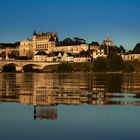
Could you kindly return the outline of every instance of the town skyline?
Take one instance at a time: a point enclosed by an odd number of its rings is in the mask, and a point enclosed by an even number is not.
[[[97,0],[92,1],[90,0],[76,1],[72,0],[67,3],[63,0],[57,1],[56,0],[52,1],[43,0],[39,1],[35,0],[26,1],[18,0],[2,0],[0,7],[0,15],[1,19],[0,28],[0,42],[11,43],[25,39],[29,38],[32,32],[35,30],[38,32],[55,31],[59,33],[60,41],[68,37],[72,38],[73,37],[77,37],[84,38],[88,43],[94,41],[101,43],[103,39],[107,38],[109,36],[114,42],[117,46],[122,45],[128,50],[132,49],[139,42],[140,31],[139,26],[140,22],[139,18],[139,1],[125,1],[117,0],[119,1],[107,0],[109,1]]]
[[[140,42],[136,42],[131,48],[127,48],[127,47],[121,44],[118,44],[116,41],[112,40],[112,39],[109,35],[109,34],[104,38],[100,41],[100,42],[96,40],[91,40],[93,41],[89,42],[86,40],[84,39],[86,38],[82,38],[78,36],[68,37],[68,36],[63,38],[62,37],[60,41],[60,36],[56,39],[58,39],[58,42],[62,42],[68,39],[69,41],[69,39],[75,41],[73,40],[78,39],[84,42],[82,43],[85,44],[91,45],[95,44],[96,47],[96,43],[100,45],[98,46],[102,45],[103,42],[107,40],[112,41],[113,44],[117,47],[122,47],[124,48],[126,52],[133,51],[134,49]],[[23,40],[23,42],[25,41],[29,41],[27,40],[31,41],[32,40],[32,36],[29,36],[31,37],[20,39],[22,40],[16,40],[13,42],[8,42],[10,41],[4,42],[0,42],[1,47],[18,47],[18,46]],[[50,32],[38,32],[35,30],[31,33],[29,34],[32,35],[35,33],[40,34],[53,33],[57,33],[55,34],[59,35],[58,33],[54,31]]]

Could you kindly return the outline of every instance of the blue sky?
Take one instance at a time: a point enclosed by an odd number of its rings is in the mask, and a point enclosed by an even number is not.
[[[80,37],[85,39],[89,42],[94,41],[102,42],[108,36],[114,41],[116,45],[123,45],[127,49],[132,49],[138,41],[140,43],[140,1],[138,0],[0,0],[0,42],[13,42],[29,38],[31,38],[33,31],[35,30],[38,32],[46,32],[53,31],[57,32],[60,40],[61,40],[67,37]]]

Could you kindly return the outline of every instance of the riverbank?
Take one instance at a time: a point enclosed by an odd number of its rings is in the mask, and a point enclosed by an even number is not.
[[[53,65],[45,67],[42,71],[43,72],[89,72],[93,70],[93,66],[92,66],[91,62],[87,62],[83,63],[63,63],[59,65]],[[130,66],[132,67],[130,68],[128,67],[125,71],[121,70],[122,71],[113,71],[107,70],[109,71],[105,71],[102,73],[126,73],[130,72],[136,73],[140,73],[140,62],[138,61],[134,61],[136,62],[125,62],[125,65]],[[130,69],[134,69],[131,71],[130,70]]]
[[[23,72],[40,73],[68,73],[75,72],[73,73],[82,72],[90,73],[88,72],[101,73],[140,73],[140,62],[138,61],[131,61],[127,62],[123,62],[123,66],[121,66],[122,68],[117,70],[114,68],[112,69],[110,69],[106,66],[101,66],[105,63],[98,63],[98,65],[95,65],[94,62],[85,62],[81,63],[63,62],[59,64],[55,65],[49,65],[45,67],[41,70],[40,69],[36,69],[32,68],[32,66],[28,65],[30,66],[23,67],[25,68],[21,71]],[[5,72],[16,72],[15,69],[15,67],[9,67],[5,70],[9,70],[7,71],[2,71]],[[120,67],[119,63],[118,66],[116,63],[115,68],[117,65],[117,67]],[[95,68],[96,66],[96,70]]]

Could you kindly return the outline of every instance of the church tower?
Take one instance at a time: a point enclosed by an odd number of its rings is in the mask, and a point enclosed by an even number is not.
[[[32,39],[33,51],[35,55],[36,47],[36,37],[37,35],[35,30],[33,33]]]
[[[54,50],[56,46],[56,37],[55,36],[51,36],[48,43],[48,51],[50,52],[54,51]]]

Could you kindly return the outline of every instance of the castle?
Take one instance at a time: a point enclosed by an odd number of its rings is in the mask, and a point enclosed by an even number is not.
[[[28,40],[24,40],[20,41],[19,50],[19,55],[22,56],[26,57],[31,58],[36,61],[51,61],[55,60],[51,57],[61,57],[67,53],[67,55],[78,54],[82,51],[87,51],[89,49],[89,45],[87,44],[81,44],[67,45],[67,46],[58,41],[58,38],[57,33],[53,32],[39,33],[34,32],[32,38],[33,39]]]
[[[24,59],[36,61],[64,61],[79,62],[83,62],[90,61],[97,58],[98,57],[107,57],[110,52],[110,50],[114,50],[116,47],[111,39],[107,38],[106,40],[103,40],[102,44],[88,44],[83,41],[83,40],[79,42],[75,42],[69,38],[65,39],[65,41],[60,41],[58,40],[58,36],[56,32],[48,32],[42,33],[44,32],[36,33],[35,30],[32,36],[32,39],[22,40],[19,45],[15,48],[5,47],[7,48],[0,48],[0,58],[1,60],[5,59],[8,60],[15,59],[15,57],[10,57],[10,54],[14,53],[14,55],[19,55],[19,59]],[[128,54],[130,55],[121,54],[123,59],[126,61],[130,61],[135,60],[135,59],[140,60],[140,54]],[[4,56],[5,53],[5,58]]]

